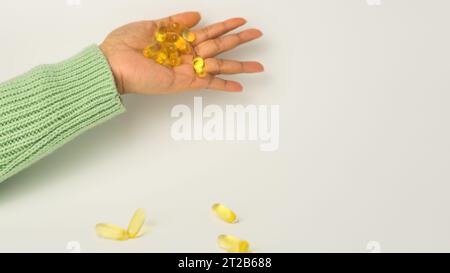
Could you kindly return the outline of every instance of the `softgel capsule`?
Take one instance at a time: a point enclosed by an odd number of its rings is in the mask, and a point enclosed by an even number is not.
[[[218,238],[218,243],[220,247],[230,253],[249,253],[250,251],[250,246],[248,241],[240,239],[240,238],[230,235],[219,235]]]
[[[129,223],[127,233],[129,238],[133,239],[137,237],[139,234],[141,230],[144,225],[146,217],[145,218],[145,213],[144,209],[138,209],[133,216]]]
[[[138,209],[134,214],[129,223],[127,230],[115,225],[111,224],[104,224],[104,223],[96,225],[96,232],[98,236],[105,239],[109,239],[114,240],[123,241],[136,238],[142,233],[141,231],[146,219],[145,215],[145,211],[142,209]]]
[[[230,209],[224,205],[223,204],[215,203],[217,204],[213,204],[212,209],[216,216],[226,222],[232,224],[234,224],[238,222],[238,219],[235,213]]]
[[[128,239],[128,234],[126,230],[118,226],[111,224],[97,224],[96,227],[97,236],[107,239],[122,241],[124,241]]]
[[[204,59],[200,57],[195,57],[193,61],[193,66],[196,73],[199,77],[205,77],[206,75],[206,64]]]

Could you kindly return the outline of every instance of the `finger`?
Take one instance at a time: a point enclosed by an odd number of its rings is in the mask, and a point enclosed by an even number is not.
[[[239,33],[225,36],[215,39],[206,41],[200,44],[195,48],[197,55],[198,55],[204,58],[210,58],[215,56],[219,54],[230,50],[238,46],[256,39],[261,37],[263,35],[262,32],[256,29],[249,29]]]
[[[210,75],[209,77],[203,78],[196,77],[191,86],[194,89],[206,88],[207,89],[223,91],[230,92],[240,92],[244,89],[240,83],[234,81],[226,80],[216,77]]]
[[[189,28],[191,28],[198,24],[201,20],[201,16],[199,12],[183,12],[185,13],[181,13],[164,18],[157,20],[159,22],[175,22],[180,23],[184,25]]]
[[[230,92],[240,92],[244,89],[240,83],[234,81],[226,80],[216,77],[212,77],[207,86],[205,87],[208,89],[223,91]]]
[[[243,25],[247,22],[244,18],[232,18],[234,19],[229,19],[225,21],[207,26],[207,27],[194,31],[196,35],[196,40],[194,44],[194,45],[199,44],[207,40],[216,38],[229,32]]]
[[[252,73],[256,73],[263,72],[264,68],[262,64],[258,62],[245,62],[217,59],[215,58],[205,59],[206,68],[206,72],[210,74],[229,74]]]

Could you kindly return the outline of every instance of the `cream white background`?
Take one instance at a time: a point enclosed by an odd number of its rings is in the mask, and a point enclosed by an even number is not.
[[[277,0],[218,1],[82,0],[80,6],[69,6],[65,0],[2,0],[0,6],[0,80],[6,80],[39,64],[56,62],[72,55],[91,43],[98,43],[115,27],[136,20],[157,18],[184,10],[200,10],[204,18],[203,24],[241,15],[249,20],[249,27],[260,27],[266,36],[254,44],[245,46],[226,56],[264,62],[267,71],[264,75],[239,76],[247,90],[239,95],[205,91],[172,96],[150,97],[128,96],[124,98],[127,113],[84,134],[38,163],[0,185],[0,251],[65,252],[68,241],[79,241],[82,251],[129,252],[220,252],[214,240],[218,234],[229,233],[248,239],[256,252],[365,252],[369,241],[379,242],[383,251],[450,251],[450,212],[449,77],[450,73],[449,0],[384,0],[381,6],[370,6],[363,0]],[[202,96],[205,104],[280,104],[280,150],[272,153],[259,152],[258,143],[210,142],[174,142],[170,136],[171,108],[178,104],[192,105],[194,96]],[[125,226],[137,207],[146,208],[152,226],[149,233],[141,239],[120,243],[98,239],[93,230],[97,222],[109,222]],[[243,218],[239,225],[229,226],[211,216],[210,205],[218,201],[228,204]]]

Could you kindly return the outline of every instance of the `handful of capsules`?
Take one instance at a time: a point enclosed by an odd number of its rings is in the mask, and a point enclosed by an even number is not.
[[[143,55],[147,58],[151,59],[160,64],[171,68],[176,67],[182,64],[182,56],[185,55],[190,54],[194,55],[193,66],[194,70],[199,77],[206,77],[205,64],[203,58],[195,56],[192,44],[196,39],[195,34],[189,29],[180,23],[174,22],[162,23],[159,24],[155,33],[155,42],[146,47],[143,51]]]

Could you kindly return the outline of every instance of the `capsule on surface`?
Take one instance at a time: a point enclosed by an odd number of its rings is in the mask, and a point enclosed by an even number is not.
[[[234,224],[232,223],[237,223],[237,217],[235,213],[230,209],[223,205],[217,203],[216,205],[215,203],[212,207],[213,212],[221,219],[226,222],[229,223]]]
[[[96,227],[96,232],[98,236],[107,239],[123,241],[128,239],[128,234],[126,230],[118,226],[111,224],[97,224]]]
[[[141,230],[145,222],[145,210],[141,208],[134,213],[134,214],[128,226],[128,237],[131,239],[136,238]]]
[[[230,235],[219,235],[218,238],[218,243],[220,247],[230,253],[246,253],[250,252],[249,248],[250,248],[248,241],[242,240],[240,238]]]

